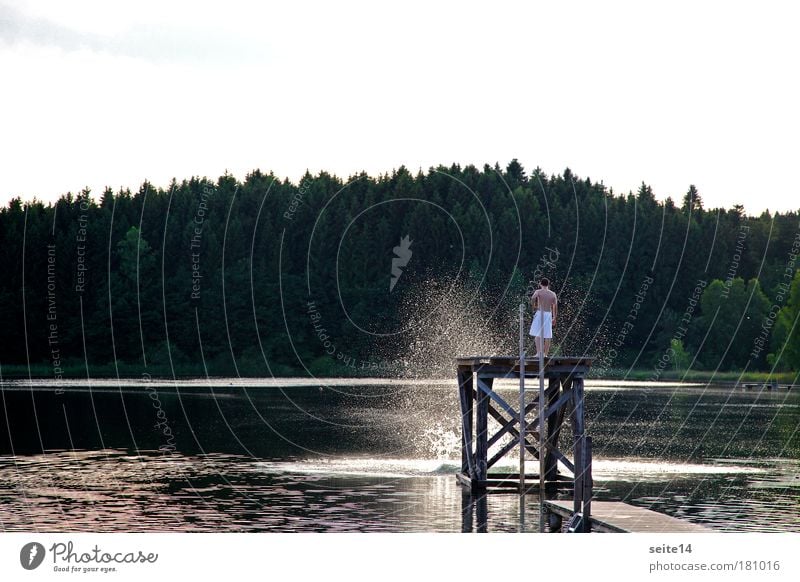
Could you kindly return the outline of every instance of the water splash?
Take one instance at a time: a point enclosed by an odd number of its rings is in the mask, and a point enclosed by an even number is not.
[[[451,460],[456,458],[460,454],[461,442],[461,435],[455,427],[436,422],[423,430],[418,441],[417,454],[424,457],[430,457],[442,460]]]
[[[401,339],[384,348],[385,358],[395,362],[395,373],[402,378],[433,378],[452,377],[454,373],[454,357],[469,355],[493,355],[513,352],[516,335],[509,332],[509,310],[492,304],[491,300],[478,289],[459,283],[446,287],[431,279],[416,285],[413,291],[408,293],[399,308],[406,332]]]

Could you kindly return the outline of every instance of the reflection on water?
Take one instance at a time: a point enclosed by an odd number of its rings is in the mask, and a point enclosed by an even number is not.
[[[80,392],[59,393],[6,383],[2,392],[0,427],[0,527],[4,530],[82,531],[520,531],[520,498],[513,494],[493,494],[478,500],[463,495],[452,476],[458,467],[458,409],[452,384],[404,384],[369,381],[303,386],[301,382],[266,382],[235,386],[205,381],[185,385],[167,381],[157,388],[157,400],[139,384],[96,387],[83,385]],[[686,387],[602,388],[587,390],[587,421],[595,446],[596,499],[625,501],[726,531],[800,531],[799,394],[734,392],[727,388]],[[538,499],[531,494],[525,498],[525,529],[538,529]],[[172,452],[159,451],[166,437],[157,427],[160,418],[167,421],[177,449]],[[514,470],[516,454],[497,470]]]
[[[16,460],[7,457],[0,460],[1,527],[6,530],[78,531],[330,531],[458,531],[461,527],[461,491],[455,486],[452,474],[411,477],[370,473],[368,468],[348,475],[312,471],[293,474],[289,465],[270,465],[245,457],[223,454],[191,457],[150,452],[132,455],[118,449],[89,452],[54,452]]]

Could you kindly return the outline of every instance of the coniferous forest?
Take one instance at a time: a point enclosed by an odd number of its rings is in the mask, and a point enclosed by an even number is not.
[[[389,175],[340,178],[325,173],[306,175],[296,184],[256,170],[240,182],[228,174],[216,180],[193,178],[158,188],[146,182],[136,191],[66,193],[54,204],[14,199],[0,211],[0,369],[4,376],[204,375],[391,375],[421,353],[447,363],[463,349],[513,350],[517,339],[516,309],[541,275],[549,277],[562,305],[555,341],[560,352],[593,354],[601,371],[647,370],[653,380],[682,370],[796,372],[800,367],[800,224],[797,212],[747,216],[741,207],[707,208],[694,185],[662,202],[645,183],[635,192],[620,194],[566,169],[560,176],[527,171],[515,160],[506,166],[439,167],[415,174],[402,167]]]

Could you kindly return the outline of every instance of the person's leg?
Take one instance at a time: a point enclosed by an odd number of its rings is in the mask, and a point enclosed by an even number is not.
[[[533,315],[530,331],[530,335],[534,337],[534,341],[536,349],[536,352],[533,357],[537,358],[542,351],[542,323],[541,312],[535,311]]]
[[[545,313],[544,316],[543,327],[544,349],[544,356],[548,356],[551,342],[552,334],[552,317],[551,313]]]

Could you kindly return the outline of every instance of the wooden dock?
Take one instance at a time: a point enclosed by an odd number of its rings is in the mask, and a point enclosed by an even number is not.
[[[592,501],[591,506],[590,525],[591,531],[611,533],[709,533],[713,531],[703,526],[672,517],[661,513],[621,502],[614,502]],[[573,515],[573,502],[569,500],[548,500],[543,502],[546,510],[568,521]]]
[[[573,527],[573,531],[588,531],[593,486],[591,469],[592,443],[585,430],[584,417],[584,379],[592,363],[592,358],[563,356],[537,359],[511,356],[469,356],[456,359],[462,430],[462,465],[456,479],[466,490],[484,499],[487,491],[518,491],[522,496],[538,487],[540,498],[555,497],[558,491],[572,490],[572,512],[580,517],[579,523]],[[494,379],[519,378],[519,403],[516,407],[494,389]],[[516,473],[497,473],[488,470],[515,448],[520,452],[520,470]],[[525,452],[538,460],[539,472],[528,474],[525,470]],[[561,444],[559,437],[567,416],[570,420],[572,436]],[[540,381],[538,390],[526,389],[524,379],[538,377]],[[494,419],[499,427],[492,435],[489,426],[489,418]],[[503,443],[491,458],[488,453],[491,446]],[[543,511],[540,521],[541,532],[545,527]],[[570,474],[560,475],[559,464]],[[560,517],[551,513],[553,519],[560,521]]]
[[[518,489],[521,481],[524,489],[539,481],[539,475],[525,475],[519,481],[519,474],[491,475],[488,470],[522,442],[526,451],[535,458],[544,457],[544,480],[554,486],[562,485],[564,480],[557,469],[560,462],[572,475],[568,481],[577,489],[576,499],[589,499],[591,495],[590,451],[591,441],[585,436],[583,383],[593,358],[563,356],[544,358],[543,375],[548,383],[545,393],[544,434],[544,450],[540,452],[538,444],[540,420],[537,415],[529,421],[525,419],[522,438],[520,434],[520,410],[493,389],[493,380],[498,379],[520,378],[520,370],[525,378],[539,377],[540,361],[534,358],[525,358],[522,368],[519,356],[468,356],[456,358],[457,378],[462,425],[462,466],[458,478],[460,483],[476,492],[495,487],[512,488],[516,476]],[[566,415],[570,416],[573,435],[569,444],[572,451],[562,451],[559,447],[559,436]],[[527,401],[522,418],[537,414],[538,394]],[[506,434],[513,438],[489,459],[488,449],[502,439]],[[495,434],[489,434],[488,417],[493,418],[500,427]]]
[[[480,372],[482,376],[490,377],[513,378],[519,376],[519,356],[462,356],[455,359],[458,368],[468,368],[474,372]],[[592,363],[594,358],[570,356],[544,357],[545,378],[549,378],[564,375],[584,376],[587,372]],[[538,378],[539,370],[539,358],[525,358],[525,378]]]
[[[592,440],[586,433],[584,414],[584,380],[593,360],[589,357],[562,356],[537,359],[518,356],[469,356],[456,358],[457,376],[462,427],[461,467],[456,477],[465,490],[463,531],[471,531],[473,504],[478,514],[478,531],[486,531],[486,494],[490,491],[517,491],[523,496],[538,486],[541,503],[540,531],[561,532],[566,519],[568,532],[674,532],[698,533],[712,531],[705,527],[650,510],[619,502],[606,502],[593,500],[592,457]],[[520,451],[520,471],[516,473],[501,473],[488,470],[516,447],[540,461],[537,474],[525,473],[525,455]],[[494,379],[519,378],[519,403],[516,407],[503,395],[494,390]],[[539,377],[539,390],[526,389],[524,379]],[[561,428],[571,424],[571,438],[559,439]],[[554,500],[559,493],[571,489],[572,500]],[[499,427],[491,434],[488,418],[494,419]],[[494,455],[489,457],[489,447],[504,443]],[[524,354],[521,323],[520,355]],[[560,473],[559,466],[567,471],[567,476]]]

